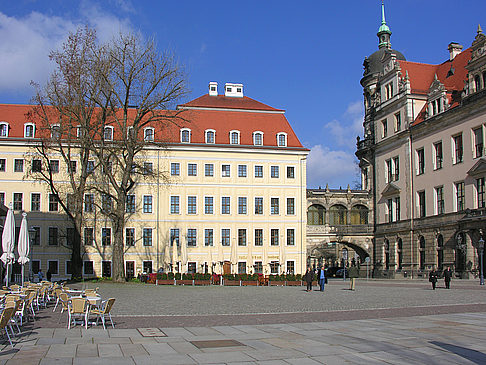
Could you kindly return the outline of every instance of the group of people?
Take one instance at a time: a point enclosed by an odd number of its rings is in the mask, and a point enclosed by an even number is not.
[[[327,280],[324,264],[320,269],[319,268],[315,274],[314,270],[309,266],[302,279],[306,282],[307,286],[306,292],[312,291],[312,284],[315,278],[316,279],[321,291],[324,291]],[[354,263],[349,269],[345,269],[350,279],[350,290],[355,291],[355,280],[359,275],[359,270]]]
[[[436,285],[439,277],[439,272],[433,267],[429,274],[429,281],[432,285],[432,289],[434,290],[436,289]],[[445,271],[444,269],[443,275],[445,286],[446,289],[450,289],[450,284],[452,277],[452,271],[450,267],[451,266],[448,266]]]

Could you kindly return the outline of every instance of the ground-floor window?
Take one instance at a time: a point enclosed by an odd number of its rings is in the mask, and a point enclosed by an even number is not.
[[[147,274],[153,273],[152,272],[153,268],[152,267],[152,261],[143,261],[143,272]]]
[[[286,266],[286,270],[287,274],[292,274],[292,276],[295,272],[295,265],[294,261],[287,261]]]
[[[32,260],[31,264],[32,272],[34,275],[37,274],[40,269],[41,265],[41,264],[40,260]]]
[[[102,277],[111,277],[111,261],[102,261]]]
[[[67,262],[66,260],[65,267],[65,271],[66,275],[71,275],[72,273],[72,263],[69,259]]]
[[[254,272],[257,273],[263,274],[263,266],[262,262],[255,262],[254,265]]]
[[[59,270],[58,269],[59,265],[58,261],[48,261],[48,272],[49,270],[52,275],[57,275],[59,274]]]
[[[238,274],[246,274],[246,262],[238,262]]]
[[[93,261],[84,261],[83,264],[83,271],[84,275],[93,275],[94,273],[94,268]]]
[[[277,261],[272,261],[270,264],[270,273],[273,274],[278,274],[279,272],[279,262]]]
[[[188,262],[188,273],[193,274],[197,273],[196,272],[197,265],[196,262]]]
[[[133,278],[135,275],[135,262],[133,261],[126,261],[125,263],[126,271],[125,269],[125,274],[127,279]]]

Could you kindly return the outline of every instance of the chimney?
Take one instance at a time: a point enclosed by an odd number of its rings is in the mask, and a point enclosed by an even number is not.
[[[238,97],[242,98],[243,96],[243,84],[227,83],[225,85],[225,96],[228,97]]]
[[[455,42],[451,42],[448,46],[448,49],[450,53],[450,60],[452,61],[456,56],[462,52],[463,46]]]
[[[209,95],[212,96],[217,96],[218,94],[218,83],[216,82],[210,82],[209,85]]]

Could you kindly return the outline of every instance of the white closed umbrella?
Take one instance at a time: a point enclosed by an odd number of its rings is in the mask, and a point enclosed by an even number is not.
[[[218,247],[218,259],[220,263],[220,274],[223,274],[224,256],[223,247],[222,242],[221,242]]]
[[[210,265],[210,267],[208,271],[209,272],[212,274],[213,274],[213,261],[212,250],[212,246],[208,246],[209,254],[209,260],[208,265]]]
[[[15,220],[12,207],[12,204],[10,204],[7,214],[3,231],[2,236],[2,247],[3,253],[0,258],[6,265],[6,286],[10,285],[9,284],[9,266],[15,258],[14,253],[13,255],[15,240]]]
[[[168,272],[168,269],[170,265],[171,261],[170,252],[170,245],[171,244],[167,243],[164,250],[164,257],[163,261]]]
[[[237,247],[236,242],[233,242],[232,246],[231,247],[231,264],[237,266]],[[237,270],[235,268],[235,274]]]
[[[178,260],[178,254],[177,243],[174,239],[172,249],[172,269],[174,273],[177,271],[175,270]]]
[[[182,267],[186,267],[188,259],[187,246],[187,244],[185,243],[181,243],[181,262]],[[181,271],[182,273],[182,268]]]
[[[248,252],[247,256],[248,264],[247,264],[249,269],[248,274],[253,273],[254,272],[250,269],[254,266],[253,265],[252,243],[249,242],[247,248],[248,246]]]
[[[30,261],[29,257],[30,245],[27,218],[27,213],[23,212],[22,215],[22,219],[19,236],[18,245],[18,251],[19,257],[18,261],[22,266],[22,287],[24,282],[24,265]]]
[[[285,252],[284,242],[280,242],[280,262],[280,267],[282,271],[282,274],[286,273],[285,272],[285,265],[286,261]]]

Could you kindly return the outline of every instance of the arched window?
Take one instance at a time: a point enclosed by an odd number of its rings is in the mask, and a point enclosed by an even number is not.
[[[184,143],[190,143],[190,139],[191,133],[190,129],[181,129],[181,142]]]
[[[103,139],[106,141],[112,141],[113,139],[113,127],[111,126],[107,126],[104,128],[104,132]]]
[[[51,138],[55,139],[59,139],[61,137],[61,133],[60,126],[56,124],[51,126]]]
[[[352,207],[351,212],[351,224],[354,225],[359,225],[368,224],[368,209],[366,206],[362,205],[356,205]]]
[[[26,123],[24,126],[24,138],[34,138],[35,136],[35,125],[32,123]]]
[[[206,130],[205,135],[205,139],[206,143],[210,144],[214,144],[215,142],[215,131],[213,130]]]
[[[286,147],[287,145],[287,134],[284,132],[279,132],[281,133],[277,133],[277,146],[280,147]]]
[[[421,270],[425,270],[425,247],[426,249],[425,238],[422,236],[420,236],[419,241],[419,269]]]
[[[444,242],[442,234],[438,234],[437,239],[437,266],[439,270],[442,270],[443,268],[444,246]]]
[[[236,130],[232,130],[234,131],[230,131],[230,144],[240,144],[240,132]]]
[[[347,209],[345,206],[337,204],[338,205],[333,205],[329,210],[329,224],[332,225],[346,225],[347,223]]]
[[[257,131],[253,133],[253,142],[255,146],[259,146],[263,145],[263,132]]]
[[[310,225],[323,225],[325,222],[325,209],[323,206],[315,204],[316,205],[313,205],[308,208],[307,217],[307,224]]]
[[[154,140],[154,128],[150,127],[148,127],[144,129],[144,141],[149,142],[153,142]]]
[[[398,269],[400,270],[402,269],[403,259],[403,243],[401,238],[398,238],[397,243],[397,253]]]
[[[0,122],[0,137],[8,137],[9,129],[9,124],[6,122]]]

